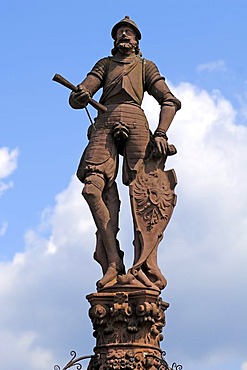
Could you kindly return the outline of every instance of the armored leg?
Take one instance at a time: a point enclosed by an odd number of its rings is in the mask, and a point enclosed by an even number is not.
[[[95,256],[101,265],[104,272],[104,275],[102,279],[97,282],[97,287],[101,288],[115,278],[121,273],[124,273],[124,268],[122,260],[120,256],[118,243],[116,237],[118,225],[118,217],[115,217],[119,209],[119,200],[117,194],[116,183],[109,188],[106,187],[105,180],[103,174],[97,173],[93,173],[88,175],[85,181],[85,185],[83,189],[82,194],[86,200],[89,206],[98,230],[98,246]],[[115,199],[115,205],[114,202],[114,197]]]
[[[116,182],[112,182],[114,183],[109,187],[105,188],[102,195],[104,203],[109,211],[110,219],[111,224],[114,231],[115,239],[119,230],[119,218],[120,202]],[[94,254],[94,258],[101,266],[104,274],[106,273],[108,266],[106,250],[100,235],[99,231],[97,229],[96,236],[96,249]],[[118,253],[123,262],[123,257],[124,253],[120,249],[118,240],[116,238]]]

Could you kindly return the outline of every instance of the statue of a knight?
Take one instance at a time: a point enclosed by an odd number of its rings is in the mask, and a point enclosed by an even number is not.
[[[171,92],[164,79],[153,62],[142,58],[139,47],[139,42],[141,35],[137,25],[127,16],[114,26],[111,33],[114,43],[111,56],[99,60],[85,78],[78,86],[77,92],[71,92],[69,103],[75,109],[80,109],[86,106],[90,98],[102,87],[103,92],[99,102],[107,107],[107,112],[99,112],[94,124],[89,131],[89,142],[82,156],[76,176],[85,184],[82,193],[89,206],[97,228],[97,242],[94,257],[101,265],[103,272],[103,276],[97,283],[98,291],[115,283],[128,284],[135,284],[156,289],[163,289],[166,284],[166,280],[157,265],[157,247],[162,237],[164,229],[168,222],[175,204],[175,196],[173,190],[176,184],[174,174],[168,171],[163,171],[166,158],[171,152],[172,146],[168,145],[166,133],[173,119],[176,112],[181,106],[180,102]],[[117,238],[118,226],[118,218],[120,203],[115,179],[117,175],[119,155],[123,155],[123,184],[130,186],[130,193],[134,225],[135,238],[134,242],[135,254],[133,266],[126,275],[123,260],[123,253],[120,249]],[[146,117],[141,107],[145,90],[156,99],[160,105],[160,114],[157,128],[152,135]]]

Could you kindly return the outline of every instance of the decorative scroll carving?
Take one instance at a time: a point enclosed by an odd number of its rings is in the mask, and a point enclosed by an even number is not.
[[[95,352],[99,359],[91,359],[89,369],[101,370],[108,369],[118,370],[123,369],[133,369],[150,368],[150,358],[152,357],[152,363],[155,363],[154,356],[161,360],[161,354],[160,343],[163,339],[162,330],[165,325],[165,310],[169,307],[168,303],[162,301],[157,292],[150,290],[132,290],[124,292],[115,292],[93,293],[87,297],[91,305],[89,313],[93,326],[96,343]],[[160,368],[160,364],[153,368]]]
[[[93,355],[76,357],[76,351],[71,351],[70,353],[72,357],[70,361],[64,366],[62,370],[66,370],[72,367],[76,367],[77,370],[82,369],[81,361],[87,359],[91,358],[89,369],[94,370],[106,370],[110,369],[115,370],[133,370],[137,369],[139,370],[143,368],[149,370],[183,370],[183,365],[178,365],[174,362],[170,368],[169,366],[164,357],[165,357],[166,353],[162,351],[161,357],[157,356],[154,351],[144,352],[131,350],[125,351],[120,349],[118,350],[110,349],[105,356],[100,357],[100,356]],[[61,370],[60,365],[55,365],[53,370]]]
[[[99,357],[92,358],[89,367],[90,370],[139,370],[143,369],[150,370],[181,370],[183,366],[174,364],[170,367],[164,358],[162,354],[161,355],[154,351],[131,350],[115,349],[109,349],[107,353]]]
[[[97,339],[97,345],[105,345],[123,343],[130,343],[149,344],[158,347],[161,340],[163,340],[162,330],[165,325],[165,316],[164,311],[169,305],[163,302],[162,302],[160,298],[152,294],[149,295],[149,302],[147,299],[147,295],[145,293],[139,292],[139,299],[135,300],[126,293],[98,293],[92,296],[97,298],[97,303],[92,305],[89,311],[89,315],[92,321],[94,330],[95,330],[94,335]],[[108,301],[109,297],[111,300],[110,304]],[[150,303],[150,296],[152,300]],[[105,301],[106,296],[108,299]]]

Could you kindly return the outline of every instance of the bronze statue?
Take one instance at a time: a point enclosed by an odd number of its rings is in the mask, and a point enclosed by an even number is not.
[[[174,146],[168,144],[166,133],[177,111],[181,106],[180,102],[171,92],[164,79],[153,62],[142,58],[139,46],[141,35],[139,28],[127,15],[113,27],[111,34],[114,40],[112,55],[99,60],[85,78],[70,95],[69,102],[73,109],[84,109],[92,97],[99,89],[104,88],[99,102],[106,107],[106,111],[100,110],[94,124],[89,127],[89,142],[81,158],[77,173],[79,180],[85,184],[82,193],[89,206],[97,228],[97,241],[94,256],[95,260],[99,262],[103,271],[103,276],[97,283],[98,290],[117,284],[131,285],[148,287],[158,290],[163,289],[166,284],[166,280],[157,266],[157,247],[162,238],[163,232],[171,216],[175,201],[174,188],[176,184],[175,174],[173,170],[163,171],[165,162],[168,155],[174,154],[175,150]],[[117,238],[118,228],[118,217],[120,204],[116,182],[119,154],[124,157],[122,176],[124,185],[129,185],[135,235],[135,257],[133,266],[126,275],[123,260],[123,253],[120,249]],[[157,100],[161,107],[158,125],[154,133],[150,132],[149,126],[141,105],[145,90]]]

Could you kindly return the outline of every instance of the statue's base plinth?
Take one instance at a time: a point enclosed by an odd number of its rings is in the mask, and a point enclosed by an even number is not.
[[[157,291],[150,289],[136,289],[123,287],[124,290],[115,292],[110,288],[98,293],[92,293],[86,297],[91,305],[89,315],[92,321],[96,343],[94,350],[96,356],[91,361],[89,365],[89,370],[97,370],[110,369],[114,370],[127,369],[166,369],[166,363],[162,357],[162,351],[160,348],[160,341],[163,339],[162,330],[165,325],[165,310],[169,307],[168,303],[162,301]]]

